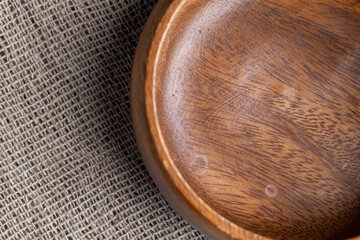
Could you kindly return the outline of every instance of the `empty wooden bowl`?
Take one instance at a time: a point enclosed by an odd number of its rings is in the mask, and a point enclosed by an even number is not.
[[[242,239],[339,239],[355,238],[360,235],[360,14],[360,2],[356,0],[204,0],[166,0],[159,3],[149,20],[140,39],[134,62],[132,75],[131,98],[133,121],[139,147],[147,168],[161,190],[178,211],[207,235],[219,239],[233,238]]]

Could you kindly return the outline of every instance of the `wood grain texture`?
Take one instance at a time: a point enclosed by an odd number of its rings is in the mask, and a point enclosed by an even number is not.
[[[179,201],[188,202],[190,206],[179,206],[178,210],[188,209],[200,221],[210,223],[202,231],[218,230],[232,238],[249,239],[343,239],[360,236],[360,2],[327,0],[295,1],[183,0],[173,0],[165,6],[166,11],[152,23],[153,35],[147,37],[148,44],[137,53],[132,80],[132,97],[134,125],[141,150],[147,166],[158,184],[162,185],[161,181],[169,181],[176,190]],[[157,179],[157,174],[164,174],[162,180]]]

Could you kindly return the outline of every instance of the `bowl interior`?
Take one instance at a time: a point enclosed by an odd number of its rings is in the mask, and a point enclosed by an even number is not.
[[[172,18],[158,52],[153,81],[157,126],[167,152],[184,179],[202,200],[223,217],[241,227],[267,237],[285,239],[333,239],[353,237],[360,235],[360,114],[359,47],[360,31],[359,4],[354,1],[258,1],[209,1],[185,1]]]

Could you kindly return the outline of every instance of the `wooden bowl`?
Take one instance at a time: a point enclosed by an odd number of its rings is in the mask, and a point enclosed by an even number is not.
[[[180,213],[206,234],[217,239],[235,238],[240,239],[345,239],[360,236],[360,16],[360,2],[356,0],[252,0],[166,0],[160,2],[147,23],[138,46],[132,72],[131,98],[133,121],[139,147],[147,168],[162,192]]]

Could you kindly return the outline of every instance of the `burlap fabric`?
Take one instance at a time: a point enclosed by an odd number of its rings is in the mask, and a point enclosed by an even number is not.
[[[0,4],[0,239],[203,239],[202,235],[175,213],[169,206],[152,182],[143,165],[135,141],[130,118],[129,95],[130,72],[134,51],[142,28],[156,1],[138,0],[95,0],[91,1],[73,0],[2,0]]]

